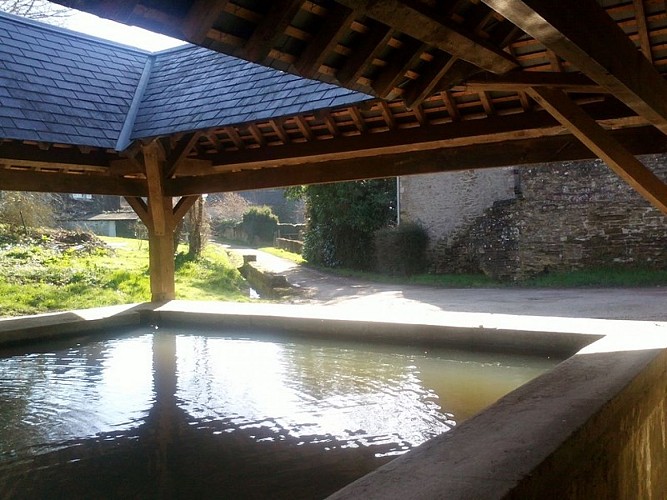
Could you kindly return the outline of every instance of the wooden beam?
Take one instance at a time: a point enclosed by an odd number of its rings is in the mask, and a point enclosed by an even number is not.
[[[489,74],[477,75],[456,87],[461,89],[474,92],[489,91],[497,91],[514,92],[537,87],[547,87],[558,88],[567,92],[586,93],[610,93],[607,89],[599,85],[586,76],[578,73],[534,72],[521,71],[519,72],[512,72],[505,75],[495,75]]]
[[[245,190],[385,177],[507,166],[530,165],[595,158],[594,154],[573,136],[568,134],[556,136],[491,143],[481,147],[475,145],[362,158],[351,158],[313,164],[293,165],[285,167],[219,173],[203,177],[187,177],[168,180],[165,186],[167,193],[174,196]],[[662,153],[667,151],[667,137],[651,126],[641,128],[617,130],[611,132],[614,138],[634,153]]]
[[[667,134],[667,83],[652,64],[637,50],[634,44],[598,3],[594,0],[481,0],[487,5],[502,15],[564,59],[572,64],[598,84],[603,86],[638,114],[643,117]]]
[[[406,92],[402,97],[405,102],[407,107],[411,109],[419,105],[429,96],[433,93],[437,85],[451,68],[457,59],[442,51],[438,51],[431,62],[427,66],[426,70],[421,72],[418,79],[409,85]]]
[[[171,214],[171,205],[166,212],[165,197],[163,193],[163,171],[159,157],[160,157],[159,147],[156,141],[153,141],[142,148],[148,188],[148,205],[153,227],[153,232],[158,236],[162,236],[172,231],[169,225],[168,214]]]
[[[119,177],[90,175],[70,174],[9,169],[0,169],[0,190],[45,192],[50,193],[79,193],[124,196],[147,196],[147,189],[145,181],[140,179],[130,179]]]
[[[169,152],[165,161],[164,171],[166,178],[173,177],[196,145],[202,134],[201,132],[187,134],[184,138],[177,142],[176,146]]]
[[[69,168],[74,167],[86,168],[100,172],[109,167],[111,161],[119,157],[115,154],[109,153],[105,150],[95,149],[85,153],[77,148],[59,148],[53,147],[48,150],[39,149],[39,146],[16,141],[0,143],[0,164],[15,166],[43,166]]]
[[[152,221],[148,207],[146,203],[143,198],[137,197],[125,196],[125,199],[141,220],[149,231],[152,230]]]
[[[182,26],[183,33],[187,40],[195,44],[199,44],[203,43],[209,30],[211,29],[218,18],[225,10],[229,0],[195,0],[189,10],[183,21]]]
[[[214,171],[293,164],[414,151],[444,147],[469,145],[495,142],[506,139],[536,137],[564,133],[564,128],[546,111],[533,111],[535,112],[500,116],[406,129],[400,129],[379,133],[363,133],[352,136],[343,136],[336,139],[314,141],[294,144],[199,155],[203,159],[211,161]],[[631,111],[616,101],[591,103],[585,107],[596,119],[602,120],[627,116],[634,116]]]
[[[244,56],[250,60],[260,62],[264,61],[274,47],[276,43],[290,25],[294,17],[301,7],[303,0],[273,0],[270,4],[269,8],[261,22],[256,26],[252,34],[244,45]]]
[[[561,91],[547,88],[537,88],[529,91],[530,95],[545,109],[570,130],[570,132],[600,158],[605,161],[610,168],[645,198],[663,212],[667,214],[667,185],[650,170],[639,161],[634,155],[622,146],[604,129]]]
[[[635,8],[635,16],[637,24],[640,45],[642,52],[648,61],[652,62],[653,59],[651,49],[651,45],[649,35],[649,29],[647,25],[646,15],[644,5],[644,0],[632,0]]]
[[[350,56],[336,73],[337,80],[346,86],[353,86],[362,75],[371,62],[386,46],[389,41],[392,37],[392,30],[388,27],[374,21],[369,24],[369,29],[367,33],[363,35],[359,45],[354,47]]]
[[[182,196],[173,208],[172,213],[174,226],[176,226],[180,220],[184,217],[197,200],[198,200],[199,196]]]
[[[162,302],[175,299],[175,277],[174,242],[174,235],[173,231],[168,231],[163,234],[158,234],[153,231],[149,230],[149,266],[151,293],[151,298],[152,302]]]
[[[343,4],[413,38],[467,61],[489,72],[502,74],[518,67],[516,61],[508,54],[501,49],[480,39],[474,35],[465,31],[461,26],[440,15],[419,0],[378,0],[370,3],[364,0],[337,0]]]
[[[299,74],[307,78],[313,78],[317,76],[319,67],[324,63],[327,56],[337,45],[340,39],[350,27],[350,25],[356,16],[352,10],[339,4],[334,4],[325,19],[324,24],[317,32],[315,36],[308,44],[297,60],[295,66]]]
[[[371,86],[379,97],[391,97],[393,89],[405,78],[405,73],[419,62],[422,53],[426,50],[427,46],[419,41],[412,38],[405,39],[401,48],[391,55],[387,65],[382,68],[377,76],[371,82]]]

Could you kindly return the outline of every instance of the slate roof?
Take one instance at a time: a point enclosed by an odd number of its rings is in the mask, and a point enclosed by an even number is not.
[[[114,147],[128,112],[145,63],[149,53],[96,39],[13,16],[2,14],[0,18],[0,137],[6,138],[102,147]]]
[[[6,14],[0,14],[0,138],[100,147],[124,149],[130,143],[123,138],[140,139],[284,116],[368,100],[370,96],[324,83],[301,78],[192,45],[167,50],[155,54]]]

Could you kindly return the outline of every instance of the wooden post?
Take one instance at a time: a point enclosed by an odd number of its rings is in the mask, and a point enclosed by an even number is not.
[[[149,241],[149,268],[151,288],[151,300],[154,302],[159,302],[171,300],[175,299],[175,272],[174,249],[174,229],[175,225],[170,223],[165,228],[164,234],[159,234],[152,228],[148,227]],[[171,197],[162,197],[156,203],[160,203],[167,214],[171,214]],[[155,201],[156,200],[149,200],[149,204]]]
[[[165,164],[162,159],[163,155],[159,144],[155,141],[142,147],[144,164],[149,194],[147,204],[142,198],[134,197],[126,197],[127,201],[147,227],[149,243],[149,268],[151,288],[151,301],[158,302],[173,300],[175,295],[174,231],[177,224],[197,200],[199,196],[183,196],[174,207],[172,197],[164,195]]]

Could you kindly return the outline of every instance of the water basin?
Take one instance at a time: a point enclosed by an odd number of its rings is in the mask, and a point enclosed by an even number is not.
[[[0,351],[0,497],[99,498],[140,497],[189,498],[322,498],[436,435],[445,432],[519,386],[554,366],[559,361],[540,357],[465,352],[444,349],[295,337],[248,330],[223,331],[141,327],[122,331],[109,338],[83,338]]]

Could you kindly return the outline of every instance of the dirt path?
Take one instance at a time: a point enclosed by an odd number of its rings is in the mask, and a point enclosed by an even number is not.
[[[388,317],[399,311],[404,315],[408,313],[416,319],[423,315],[430,315],[446,312],[469,312],[539,316],[667,321],[667,288],[585,288],[563,289],[480,288],[470,289],[439,288],[424,286],[381,284],[323,273],[255,249],[224,245],[228,250],[238,255],[251,254],[256,255],[258,264],[266,270],[285,275],[289,283],[300,292],[287,298],[287,302],[304,304],[337,305],[357,311],[372,310],[375,314],[385,312]]]

